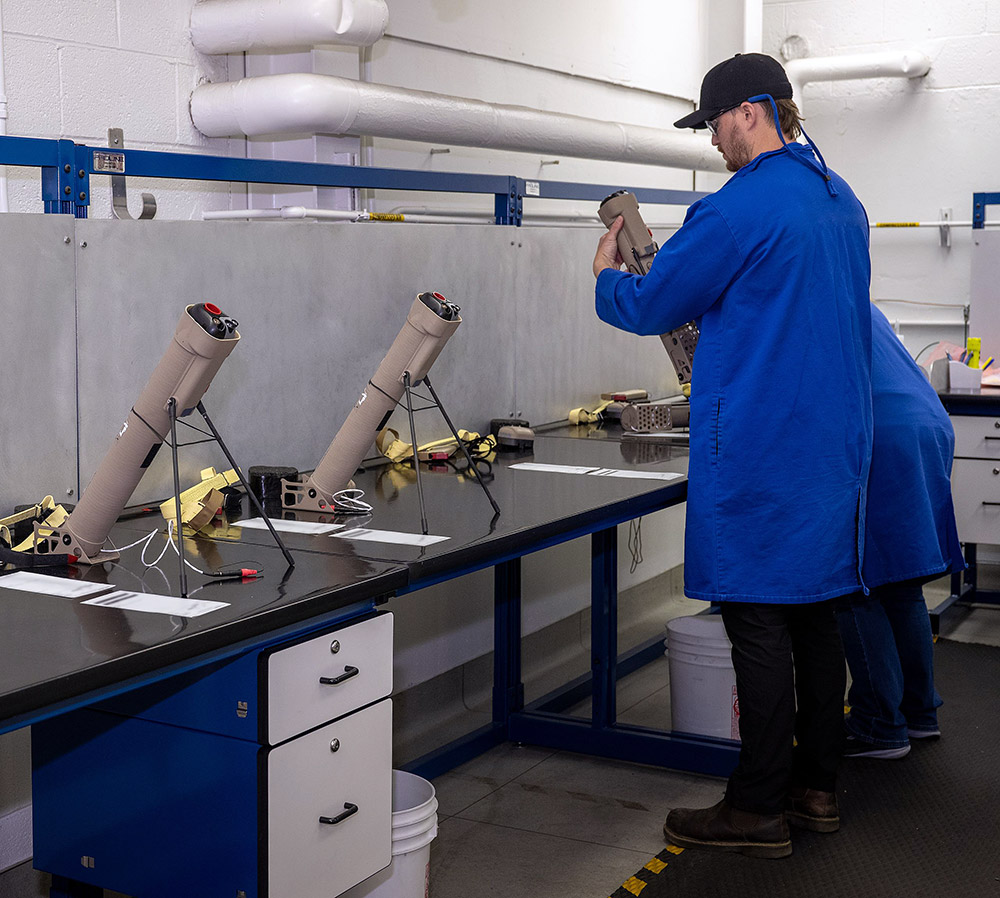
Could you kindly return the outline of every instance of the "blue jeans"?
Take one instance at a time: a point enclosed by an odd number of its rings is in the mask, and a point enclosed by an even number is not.
[[[848,699],[851,709],[846,721],[847,733],[863,741],[884,747],[899,747],[909,743],[908,730],[937,730],[937,709],[943,702],[934,687],[932,633],[920,581],[911,580],[875,587],[869,597],[856,593],[836,599],[837,618],[852,679]]]

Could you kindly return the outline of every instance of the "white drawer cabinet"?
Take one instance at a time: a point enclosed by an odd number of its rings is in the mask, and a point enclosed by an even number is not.
[[[272,745],[389,695],[392,688],[392,615],[384,614],[275,652],[267,658],[267,742]]]
[[[228,896],[232,898],[335,898],[391,862],[392,615],[379,612],[363,619],[355,618],[221,662],[207,670],[192,671],[36,725],[33,731],[33,790],[36,831],[35,860],[40,868],[67,879],[144,898]]]
[[[965,458],[955,458],[952,476],[952,490],[960,541],[970,543],[1000,544],[1000,460]]]
[[[391,855],[391,701],[386,699],[269,751],[267,765],[268,895],[274,898],[329,898],[340,894],[389,864]]]
[[[1000,459],[1000,418],[977,416],[952,416],[950,420],[954,428],[956,441],[954,454],[956,458]]]

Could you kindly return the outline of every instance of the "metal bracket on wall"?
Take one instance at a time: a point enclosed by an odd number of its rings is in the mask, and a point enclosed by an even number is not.
[[[940,214],[940,221],[945,223],[939,226],[940,246],[946,248],[950,249],[952,244],[951,235],[951,226],[947,223],[952,221],[952,208],[942,208]]]
[[[125,176],[123,172],[122,174],[112,174],[110,177],[112,189],[112,213],[115,218],[121,220],[134,220],[127,206],[127,192]],[[156,201],[152,193],[142,192],[142,209],[137,220],[150,220],[155,216],[157,207]],[[120,150],[124,148],[123,132],[122,128],[108,128],[108,147]]]

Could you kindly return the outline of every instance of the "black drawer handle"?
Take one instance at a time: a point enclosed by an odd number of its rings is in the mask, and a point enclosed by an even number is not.
[[[323,816],[319,817],[319,823],[329,825],[336,825],[342,822],[354,814],[359,810],[358,806],[346,801],[344,806],[345,810],[340,814],[335,817],[327,817]]]
[[[1000,436],[993,436],[987,435],[983,438],[986,440],[1000,440]]]
[[[1000,502],[984,501],[983,500],[982,505],[987,506],[1000,506]]]
[[[337,677],[320,677],[320,683],[326,685],[337,685],[359,674],[359,669],[352,666],[345,666],[345,672],[341,675]]]

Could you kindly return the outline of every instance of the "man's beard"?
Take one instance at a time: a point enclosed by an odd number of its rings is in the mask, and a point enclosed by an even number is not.
[[[742,135],[737,133],[732,135],[726,155],[726,166],[728,171],[734,173],[750,162],[753,158],[752,149],[748,140]]]

